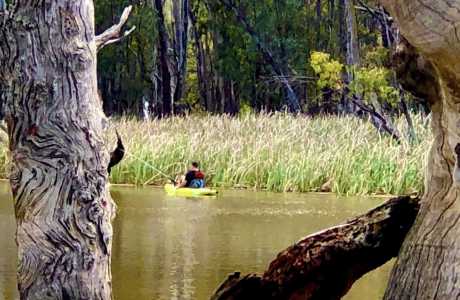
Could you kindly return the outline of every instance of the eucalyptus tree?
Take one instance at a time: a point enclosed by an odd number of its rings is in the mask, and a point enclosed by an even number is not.
[[[18,286],[21,299],[112,299],[110,266],[112,239],[112,229],[111,222],[115,212],[115,207],[108,190],[108,174],[109,152],[103,138],[107,123],[97,91],[96,60],[98,50],[111,43],[118,41],[124,34],[121,30],[127,19],[132,7],[126,8],[119,22],[99,35],[95,35],[93,1],[54,0],[50,1],[13,1],[6,10],[0,11],[0,80],[5,100],[5,118],[8,129],[11,164],[10,180],[17,224],[16,239],[18,247]]]
[[[421,5],[419,1],[411,0],[383,0],[383,5],[397,21],[402,34],[410,44],[402,47],[398,70],[400,78],[407,89],[428,99],[432,109],[432,126],[434,141],[428,159],[425,192],[420,213],[402,248],[390,279],[390,283],[385,296],[386,299],[455,299],[460,293],[458,279],[460,272],[460,265],[458,259],[460,244],[458,237],[460,230],[459,190],[460,186],[460,132],[459,125],[460,115],[459,110],[460,96],[460,43],[458,37],[458,24],[460,24],[460,1],[434,0]]]

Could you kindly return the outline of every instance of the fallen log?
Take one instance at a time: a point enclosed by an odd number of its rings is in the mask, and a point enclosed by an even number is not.
[[[278,254],[277,258],[272,261],[267,271],[263,275],[251,274],[242,277],[239,272],[232,274],[215,292],[210,300],[283,299],[298,300],[315,299],[339,299],[346,294],[356,280],[368,272],[384,264],[392,258],[397,256],[402,243],[414,221],[419,209],[419,199],[407,196],[390,199],[380,206],[341,225],[310,235]]]

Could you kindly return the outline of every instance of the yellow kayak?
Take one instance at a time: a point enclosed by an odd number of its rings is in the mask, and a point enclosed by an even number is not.
[[[177,188],[172,184],[167,184],[163,187],[168,195],[172,195],[186,197],[190,197],[209,196],[214,196],[218,194],[217,190],[215,190],[207,188]]]

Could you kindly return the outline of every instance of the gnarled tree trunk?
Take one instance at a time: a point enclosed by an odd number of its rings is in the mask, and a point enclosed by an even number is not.
[[[108,191],[107,172],[109,154],[102,135],[107,124],[97,92],[96,67],[96,51],[105,45],[120,40],[120,30],[129,15],[130,9],[125,10],[121,22],[96,38],[94,32],[94,14],[93,1],[54,0],[50,1],[14,1],[11,12],[0,16],[3,20],[0,24],[0,79],[5,90],[6,106],[6,116],[12,160],[11,181],[17,224],[17,241],[19,254],[18,285],[21,299],[111,299],[111,275],[110,266],[112,231],[111,221],[115,207]]]
[[[407,232],[415,220],[419,207],[418,198],[400,197],[391,200],[361,216],[349,221],[342,225],[334,227],[306,237],[282,252],[271,262],[267,271],[262,275],[252,274],[241,277],[239,273],[232,274],[217,290],[211,300],[247,300],[254,299],[277,300],[310,300],[339,299],[346,294],[356,280],[366,273],[385,263],[397,254]]]
[[[402,248],[396,265],[393,271],[385,297],[387,299],[456,299],[460,293],[458,281],[460,274],[460,265],[458,261],[460,250],[460,224],[459,187],[458,168],[456,162],[455,147],[460,141],[460,44],[459,40],[460,8],[460,1],[437,0],[433,1],[398,0],[382,0],[383,4],[397,20],[402,34],[413,47],[407,47],[408,53],[401,53],[400,65],[398,70],[405,87],[419,95],[426,97],[432,105],[432,125],[435,138],[429,157],[426,179],[426,190],[422,204],[421,211]],[[422,56],[416,54],[416,49]]]

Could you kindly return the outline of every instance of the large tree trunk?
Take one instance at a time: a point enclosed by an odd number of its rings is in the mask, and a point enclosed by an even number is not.
[[[356,280],[366,273],[378,267],[397,255],[406,234],[413,223],[417,214],[419,207],[418,199],[406,197],[392,199],[364,215],[349,221],[345,224],[308,236],[282,252],[271,262],[267,271],[262,275],[252,274],[241,277],[239,273],[230,276],[217,290],[211,299],[216,300],[245,300],[254,299],[277,300],[310,300],[339,299],[346,294]]]
[[[94,10],[92,1],[57,0],[50,2],[15,1],[14,12],[5,16],[5,22],[0,22],[0,80],[5,88],[6,116],[12,160],[10,179],[17,223],[18,266],[18,286],[21,299],[111,299],[111,273],[110,266],[112,235],[111,221],[114,215],[115,206],[108,191],[107,170],[109,155],[103,136],[107,123],[97,91],[96,68],[96,50],[119,39],[120,24],[97,37],[94,32]],[[124,22],[129,14],[130,8],[121,16]]]
[[[422,3],[414,0],[386,0],[382,2],[399,24],[402,35],[416,48],[406,47],[406,50],[417,50],[424,56],[419,56],[414,53],[402,54],[401,64],[398,70],[404,86],[418,95],[426,96],[432,106],[432,125],[435,139],[429,157],[426,179],[426,189],[420,213],[403,246],[392,274],[385,298],[390,299],[456,299],[460,293],[458,278],[460,274],[460,266],[458,259],[460,244],[458,237],[460,232],[459,181],[459,170],[456,162],[455,147],[460,141],[459,119],[460,87],[460,47],[457,27],[460,22],[459,1],[451,1],[439,0]]]

